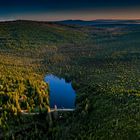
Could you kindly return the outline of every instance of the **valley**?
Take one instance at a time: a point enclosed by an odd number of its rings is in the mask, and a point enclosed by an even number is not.
[[[111,24],[104,24],[88,25],[70,24],[55,22],[16,21],[0,22],[0,106],[2,109],[0,112],[0,138],[13,139],[36,139],[61,140],[84,139],[88,140],[99,139],[114,139],[118,140],[129,139],[139,139],[140,124],[140,38],[140,24],[126,24],[125,22],[122,24],[115,23]],[[64,79],[71,84],[76,93],[75,111],[60,113],[63,117],[62,119],[53,119],[51,123],[47,113],[50,109],[50,96],[49,85],[43,80],[46,74],[53,74]],[[26,110],[32,113],[37,109],[40,114],[31,116],[27,115],[21,115],[21,110]]]

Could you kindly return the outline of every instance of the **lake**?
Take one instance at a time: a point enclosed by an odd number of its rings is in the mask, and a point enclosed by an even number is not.
[[[71,84],[71,82],[67,83],[65,79],[57,77],[57,76],[50,74],[51,75],[46,75],[45,80],[49,85],[50,89],[50,107],[53,108],[56,104],[57,108],[71,108],[71,109],[75,108],[75,105],[76,93]]]

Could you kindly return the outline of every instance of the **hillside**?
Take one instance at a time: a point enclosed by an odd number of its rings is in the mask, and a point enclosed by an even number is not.
[[[114,139],[118,140],[129,139],[139,139],[140,123],[140,67],[140,24],[117,24],[105,25],[103,21],[101,25],[83,26],[67,24],[48,22],[22,21],[12,21],[10,22],[1,22],[0,25],[0,105],[3,109],[0,113],[0,138],[15,139],[42,139],[59,140],[85,139],[89,140],[104,139]],[[63,120],[53,120],[52,124],[49,123],[47,112],[49,109],[49,85],[43,82],[44,76],[50,72],[71,82],[77,94],[76,103],[76,110],[72,113],[65,113]],[[20,112],[22,108],[32,112],[37,108],[40,112],[40,115],[30,116],[22,116]],[[45,90],[42,90],[42,86],[45,86]],[[26,100],[21,100],[24,96]],[[46,108],[45,112],[42,108]]]

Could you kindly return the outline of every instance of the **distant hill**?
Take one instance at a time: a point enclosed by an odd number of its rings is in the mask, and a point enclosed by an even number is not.
[[[59,23],[69,25],[76,25],[85,26],[100,25],[104,25],[119,24],[140,24],[140,20],[106,20],[102,19],[104,20],[94,20],[90,21],[78,20],[71,20],[57,21],[57,23]]]
[[[86,34],[81,31],[80,30],[73,27],[60,24],[58,24],[51,22],[47,22],[29,21],[25,21],[19,20],[17,21],[12,21],[0,22],[0,48],[6,47],[9,48],[27,48],[40,46],[48,44],[63,44],[68,42],[71,43],[78,43],[85,39],[86,38]]]
[[[108,28],[112,28],[116,27],[120,28],[125,26],[125,27],[133,29],[130,27],[137,24],[140,24],[140,20],[96,20],[92,21],[74,20],[68,20],[52,22],[31,21],[25,20],[18,20],[16,21],[10,21],[0,22],[0,48],[21,48],[35,48],[39,46],[43,46],[51,44],[59,45],[68,43],[71,44],[79,44],[87,42],[93,42],[94,39],[99,36],[101,37],[103,33],[105,33]],[[100,30],[101,28],[102,32],[100,34]],[[95,26],[92,29],[91,26]],[[120,30],[116,29],[119,30],[115,32],[117,32]]]

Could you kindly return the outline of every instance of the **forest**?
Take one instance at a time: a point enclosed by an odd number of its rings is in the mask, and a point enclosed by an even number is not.
[[[24,21],[18,21],[0,22],[0,139],[9,139],[18,140],[23,139],[66,140],[95,140],[99,139],[104,140],[122,140],[126,139],[135,140],[140,139],[140,38],[140,24],[114,24],[86,26],[78,25],[67,25],[57,22],[46,22]],[[49,104],[49,85],[44,82],[44,75],[51,73],[64,78],[68,81],[71,81],[73,87],[76,91],[76,107],[74,112],[63,113],[63,119],[51,119],[50,121],[48,113],[50,109]],[[35,112],[39,112],[39,114],[31,115],[30,114]],[[23,114],[27,111],[28,115]]]

